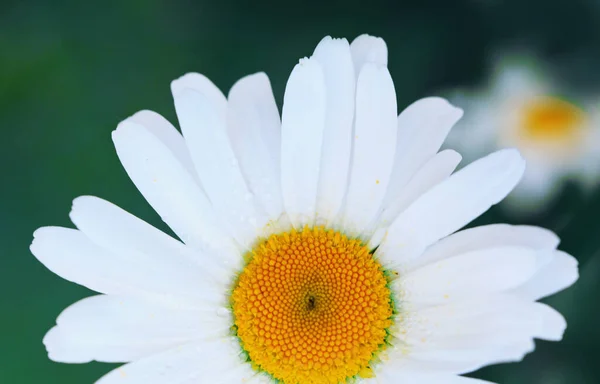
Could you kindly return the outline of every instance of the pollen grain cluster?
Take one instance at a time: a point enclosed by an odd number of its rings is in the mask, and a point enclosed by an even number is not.
[[[359,240],[349,238],[338,232],[321,228],[306,228],[301,231],[292,231],[273,235],[256,246],[248,256],[248,261],[234,287],[231,298],[237,335],[253,366],[285,384],[345,383],[347,379],[357,376],[367,377],[372,374],[370,363],[385,344],[386,330],[392,323],[392,301],[383,269]]]

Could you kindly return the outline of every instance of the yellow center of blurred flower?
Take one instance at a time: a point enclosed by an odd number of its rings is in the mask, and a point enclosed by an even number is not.
[[[584,111],[575,105],[557,98],[547,97],[531,100],[524,107],[522,115],[521,130],[521,134],[522,138],[532,141],[554,143],[558,142],[573,141],[579,138],[586,119],[586,115]]]
[[[349,238],[339,232],[322,228],[306,228],[301,231],[292,231],[273,235],[256,246],[248,255],[248,263],[239,276],[232,293],[231,299],[237,335],[253,366],[285,384],[341,383],[355,376],[372,377],[370,365],[378,353],[385,347],[388,328],[392,325],[393,306],[387,279],[381,266],[373,257],[366,246],[358,240]]]

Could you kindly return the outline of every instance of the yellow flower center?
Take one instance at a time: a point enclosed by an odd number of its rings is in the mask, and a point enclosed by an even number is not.
[[[341,383],[355,376],[368,377],[373,376],[370,365],[385,345],[388,329],[392,324],[393,305],[387,279],[382,268],[365,245],[336,231],[319,228],[306,228],[301,231],[292,231],[273,235],[256,246],[248,255],[248,263],[241,273],[234,287],[231,298],[237,335],[253,366],[285,384]]]
[[[521,133],[523,138],[531,141],[540,142],[553,143],[577,140],[580,136],[582,128],[586,119],[585,112],[576,106],[570,103],[556,98],[548,97],[544,97],[533,100],[525,104],[522,115],[521,127],[522,127]]]

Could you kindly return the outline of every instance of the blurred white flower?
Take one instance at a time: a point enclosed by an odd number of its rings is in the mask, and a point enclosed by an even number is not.
[[[502,204],[514,212],[531,213],[541,210],[561,189],[562,185],[569,180],[575,181],[587,190],[600,178],[600,115],[596,104],[583,97],[577,100],[564,96],[563,87],[556,83],[548,71],[541,66],[540,62],[528,55],[514,55],[497,60],[490,82],[482,89],[455,92],[450,98],[453,103],[465,109],[465,116],[451,132],[446,143],[449,148],[457,149],[464,157],[467,163],[492,150],[509,147],[517,147],[527,161],[527,168],[522,181]]]

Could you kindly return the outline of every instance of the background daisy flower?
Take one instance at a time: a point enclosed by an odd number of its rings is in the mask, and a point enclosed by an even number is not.
[[[489,84],[480,90],[458,91],[450,98],[453,102],[467,110],[465,117],[450,134],[447,143],[448,147],[457,149],[470,161],[491,150],[509,147],[517,147],[527,161],[527,169],[522,181],[508,198],[505,205],[515,213],[539,212],[558,194],[567,181],[574,181],[586,190],[595,185],[600,177],[600,117],[597,101],[585,97],[577,99],[566,96],[564,84],[558,84],[552,76],[533,56],[513,54],[498,57]]]
[[[555,233],[536,227],[495,224],[459,230],[504,198],[522,178],[526,163],[515,149],[496,151],[453,173],[461,158],[457,151],[438,150],[462,111],[439,97],[420,99],[398,114],[394,84],[387,68],[387,48],[383,39],[362,35],[349,44],[345,39],[323,38],[309,58],[300,59],[288,79],[280,118],[268,78],[262,72],[238,80],[226,97],[203,75],[192,73],[175,80],[171,87],[182,136],[163,116],[144,110],[121,122],[112,137],[120,160],[135,186],[177,236],[178,240],[106,201],[89,195],[75,199],[70,216],[77,229],[44,226],[35,232],[31,251],[47,268],[64,278],[101,293],[68,307],[43,339],[51,359],[72,364],[95,361],[128,363],[101,378],[97,383],[266,383],[305,384],[355,382],[390,383],[474,383],[483,381],[460,376],[489,364],[518,361],[535,348],[534,339],[559,341],[567,324],[558,311],[537,301],[570,286],[578,277],[577,260],[557,248],[559,240]]]

